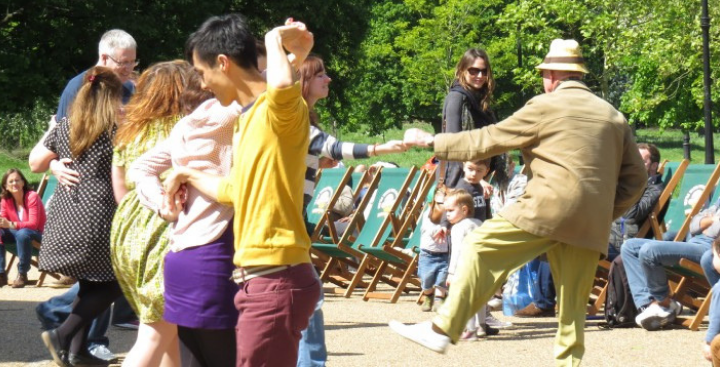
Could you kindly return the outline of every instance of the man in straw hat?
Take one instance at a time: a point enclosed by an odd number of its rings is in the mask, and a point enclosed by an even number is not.
[[[579,365],[584,352],[584,330],[586,307],[598,261],[607,251],[607,240],[612,220],[624,213],[641,196],[647,180],[647,174],[630,129],[623,115],[608,103],[595,95],[581,80],[587,71],[577,41],[555,39],[547,56],[537,68],[542,72],[545,93],[535,97],[509,118],[497,124],[466,132],[433,135],[416,129],[405,131],[405,144],[409,146],[434,147],[435,154],[440,160],[466,161],[490,157],[514,149],[520,149],[529,170],[526,192],[517,202],[509,206],[466,237],[463,258],[447,299],[433,321],[407,326],[395,321],[390,321],[390,327],[399,334],[437,352],[444,353],[449,343],[457,341],[468,319],[485,304],[506,279],[509,273],[543,253],[547,253],[558,292],[559,310],[559,323],[554,352],[556,363],[563,366]]]

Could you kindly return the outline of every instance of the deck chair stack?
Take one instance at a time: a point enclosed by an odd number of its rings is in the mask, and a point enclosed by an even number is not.
[[[45,174],[42,178],[37,191],[38,194],[41,198],[44,206],[47,208],[49,201],[56,189],[57,185],[57,180],[53,175]],[[14,243],[4,243],[6,251],[12,255],[5,271],[7,275],[11,270],[17,257],[17,245]],[[32,243],[33,249],[32,247],[31,267],[39,268],[39,260],[38,260],[41,243],[34,241]],[[61,275],[50,272],[40,272],[40,275],[36,283],[36,287],[41,287],[43,284],[45,279],[48,275],[58,280],[61,278]]]
[[[331,235],[317,238],[312,244],[313,252],[319,252],[329,258],[320,276],[322,282],[331,282],[340,286],[344,290],[335,290],[350,298],[355,288],[362,283],[363,276],[374,277],[380,265],[377,259],[362,251],[361,247],[371,247],[381,245],[387,242],[393,227],[393,223],[404,219],[408,212],[406,204],[412,201],[406,201],[406,194],[414,192],[420,177],[417,168],[381,169],[370,182],[366,193],[349,223],[344,233],[337,238]],[[344,267],[349,270],[354,269],[354,274],[348,283],[341,283],[342,277],[333,277],[339,266]],[[382,281],[395,286],[398,283],[385,276],[381,276]],[[335,227],[331,222],[326,222],[324,226]]]
[[[657,239],[661,240],[664,232],[664,211],[668,205],[672,196],[685,174],[687,168],[689,164],[689,160],[682,160],[680,163],[674,163],[665,161],[662,166],[662,180],[665,186],[663,191],[660,196],[657,203],[648,216],[646,220],[640,227],[636,237],[645,237],[651,229]],[[606,260],[599,260],[598,269],[591,294],[592,301],[588,308],[588,315],[596,315],[602,308],[606,300],[610,263]]]

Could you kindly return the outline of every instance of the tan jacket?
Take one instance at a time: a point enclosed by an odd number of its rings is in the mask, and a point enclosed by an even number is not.
[[[502,122],[480,129],[458,133],[438,134],[435,139],[434,148],[437,157],[441,159],[463,161],[490,157],[514,149],[521,149],[528,173],[529,181],[524,195],[516,202],[500,212],[501,216],[519,228],[532,234],[576,246],[595,250],[607,255],[608,239],[612,221],[621,215],[641,197],[647,181],[646,170],[630,129],[623,115],[605,101],[595,95],[581,82],[567,81],[560,84],[553,92],[534,97],[524,107]]]

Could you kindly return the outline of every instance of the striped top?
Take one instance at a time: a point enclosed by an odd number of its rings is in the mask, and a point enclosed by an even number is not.
[[[319,165],[319,158],[322,156],[336,160],[365,158],[369,157],[368,150],[370,145],[341,142],[331,135],[312,125],[310,127],[310,143],[306,160],[306,164],[307,168],[305,177],[304,192],[304,208],[309,203],[312,198],[315,185],[315,180]]]

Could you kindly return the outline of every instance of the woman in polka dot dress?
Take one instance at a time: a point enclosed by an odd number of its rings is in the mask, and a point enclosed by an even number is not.
[[[80,183],[57,189],[48,208],[47,219],[40,256],[40,269],[64,274],[78,279],[80,288],[70,315],[58,329],[42,332],[42,338],[58,366],[99,364],[87,351],[87,330],[89,323],[122,294],[114,274],[110,257],[110,226],[116,208],[111,182],[112,143],[122,96],[122,83],[110,68],[94,67],[86,72],[83,83],[70,110],[69,119],[64,119],[48,132],[43,142],[34,149],[30,159],[31,168],[36,172],[47,170],[52,160],[71,159],[70,167],[79,173]]]

